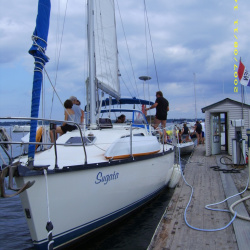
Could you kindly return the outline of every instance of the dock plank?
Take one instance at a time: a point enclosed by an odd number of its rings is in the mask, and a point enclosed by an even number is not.
[[[250,222],[245,220],[240,219],[236,219],[235,221],[234,219],[233,225],[238,245],[239,249],[241,250],[250,249]],[[238,193],[238,191],[236,187],[232,178],[231,174],[223,174],[221,171],[220,174],[222,182],[226,196],[227,197],[233,196],[233,195]],[[249,217],[248,213],[243,203],[241,203],[234,208],[237,213],[243,216],[248,217]],[[242,198],[242,197],[238,195],[238,196],[232,198],[227,201],[228,205],[229,208],[233,203]],[[222,168],[226,168],[220,162],[220,156],[217,156],[216,158],[218,166]]]
[[[230,249],[237,250],[238,247],[232,224],[225,230],[214,232],[204,232],[195,230],[187,226],[184,220],[184,211],[188,202],[192,190],[187,186],[183,180],[181,179],[176,188],[170,203],[166,210],[164,215],[153,239],[148,249],[162,250],[183,249],[190,249],[194,250],[207,249]],[[209,167],[217,165],[215,156],[205,157],[205,148],[203,145],[199,145],[195,150],[190,162],[185,165],[185,177],[188,183],[194,187],[194,193],[187,214],[187,220],[191,225],[199,228],[214,229],[225,226],[229,222],[231,217],[229,213],[217,212],[205,209],[205,205],[217,202],[225,199],[225,196],[219,172],[214,171]],[[227,204],[221,204],[220,208],[227,208]]]

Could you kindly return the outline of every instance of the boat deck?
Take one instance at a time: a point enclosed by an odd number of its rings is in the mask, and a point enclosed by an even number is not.
[[[159,224],[148,250],[155,249],[162,249],[166,250],[175,249],[190,249],[194,250],[207,249],[249,249],[250,241],[250,222],[236,218],[232,224],[224,230],[209,232],[205,232],[194,230],[187,226],[184,220],[184,211],[190,198],[191,188],[186,185],[182,178],[176,188],[172,198]],[[242,191],[246,185],[248,174],[248,168],[242,170],[240,174],[223,173],[220,171],[214,171],[210,166],[219,166],[226,169],[220,162],[221,155],[205,157],[205,145],[198,145],[189,161],[185,167],[185,177],[188,183],[193,186],[194,190],[193,198],[187,211],[187,220],[190,225],[198,228],[207,229],[212,229],[221,228],[228,224],[232,217],[231,213],[213,211],[205,209],[205,205],[221,201],[230,196],[238,192],[236,186]],[[250,199],[245,204],[241,203],[234,209],[241,215],[247,216],[249,212]],[[238,195],[227,203],[220,204],[217,208],[224,209],[228,209],[231,204],[240,198]],[[244,197],[250,194],[248,190],[244,193]]]

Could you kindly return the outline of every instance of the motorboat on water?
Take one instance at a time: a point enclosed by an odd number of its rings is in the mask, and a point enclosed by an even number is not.
[[[181,156],[182,155],[189,154],[193,152],[195,146],[196,140],[195,141],[191,140],[193,141],[185,142],[186,141],[179,143],[177,143],[177,147],[180,151]]]
[[[195,145],[196,147],[197,141],[196,134],[192,139],[190,134],[186,135],[188,136],[182,136],[181,133],[181,128],[184,126],[181,124],[178,125],[174,125],[168,126],[167,131],[166,130],[169,140],[170,144],[176,146],[181,155],[189,154],[193,152]]]
[[[11,131],[16,132],[29,132],[30,130],[30,125],[14,125],[13,128],[13,130]]]

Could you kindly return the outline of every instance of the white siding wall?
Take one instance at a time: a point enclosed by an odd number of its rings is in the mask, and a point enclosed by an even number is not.
[[[227,113],[227,119],[228,141],[229,145],[228,149],[228,153],[232,156],[232,139],[235,138],[235,129],[231,124],[231,120],[240,119],[242,119],[242,108],[240,104],[234,103],[228,101],[223,103],[217,105],[217,106],[213,107],[205,112],[206,135],[206,156],[212,155],[211,154],[212,150],[211,149],[211,127],[210,129],[211,123],[211,113]],[[247,146],[247,142],[246,129],[250,127],[250,109],[248,108],[243,108],[243,112],[244,126],[241,131],[242,131],[242,136],[244,137],[242,138],[246,140],[246,148]]]
[[[205,127],[206,129],[205,134],[206,132],[205,136],[205,140],[206,152],[206,156],[210,156],[212,151],[211,148],[211,132],[210,125],[211,127],[210,123],[211,125],[210,118],[210,113],[211,112],[207,111],[205,113]]]

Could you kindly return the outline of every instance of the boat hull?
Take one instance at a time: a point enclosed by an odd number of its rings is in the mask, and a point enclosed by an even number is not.
[[[195,144],[193,141],[191,142],[177,144],[177,146],[180,150],[180,154],[182,155],[189,154],[194,150]]]
[[[37,249],[47,249],[48,242],[47,237],[46,224],[48,220],[48,207],[50,212],[50,219],[54,227],[53,232],[54,248],[58,248],[66,245],[128,214],[154,197],[169,183],[173,171],[174,157],[174,153],[172,149],[167,152],[156,154],[156,155],[116,161],[111,163],[107,163],[101,166],[93,164],[83,170],[77,167],[78,170],[71,169],[67,171],[48,174],[49,206],[47,204],[46,195],[47,195],[45,178],[44,175],[36,175],[32,176],[16,177],[17,186],[23,186],[24,183],[35,180],[35,184],[20,195],[23,208],[26,214],[27,221],[33,242]]]
[[[13,128],[13,132],[30,132],[30,125],[22,125],[24,126],[15,125]]]

